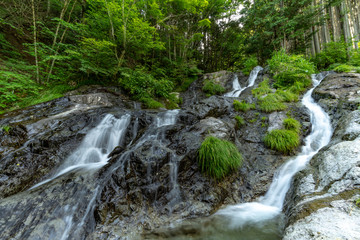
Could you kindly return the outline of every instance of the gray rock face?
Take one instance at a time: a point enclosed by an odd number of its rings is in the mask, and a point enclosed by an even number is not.
[[[332,123],[335,127],[337,125],[337,121],[344,115],[352,111],[356,110],[360,101],[360,74],[354,73],[341,73],[337,74],[331,74],[324,79],[317,88],[313,91],[313,97],[328,113],[332,119]]]
[[[284,239],[360,239],[360,230],[359,225],[360,215],[360,208],[355,205],[355,200],[360,198],[360,132],[360,111],[355,111],[341,118],[334,133],[333,138],[329,146],[321,151],[311,160],[310,165],[303,171],[296,176],[292,190],[288,193],[288,204],[287,215],[289,219],[289,225],[285,231]]]

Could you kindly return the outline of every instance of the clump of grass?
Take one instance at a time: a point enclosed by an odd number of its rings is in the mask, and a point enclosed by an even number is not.
[[[286,118],[288,119],[284,119],[283,124],[283,125],[286,130],[290,130],[296,132],[298,134],[300,133],[301,125],[298,121],[292,118]]]
[[[234,105],[234,109],[237,111],[247,112],[247,111],[251,109],[255,109],[255,104],[250,104],[243,100],[243,101],[234,100],[233,105]]]
[[[151,98],[149,98],[143,97],[145,98],[141,98],[140,101],[144,104],[145,108],[152,109],[165,108],[163,104]]]
[[[9,125],[4,125],[6,126],[2,126],[0,129],[6,133],[7,134],[8,134],[11,128]]]
[[[284,129],[277,129],[271,131],[267,133],[264,139],[264,141],[266,146],[271,148],[272,149],[286,154],[290,153],[299,146],[300,140],[299,141],[299,136],[295,131]]]
[[[204,83],[204,85],[202,89],[207,95],[208,96],[217,95],[215,94],[219,95],[225,92],[225,88],[222,86],[216,83],[212,80],[205,80]]]
[[[286,109],[288,107],[282,102],[282,98],[278,95],[276,94],[270,94],[259,100],[259,104],[260,110],[266,112],[281,111]]]
[[[235,116],[236,124],[236,128],[238,129],[245,124],[245,120],[240,116]]]
[[[243,159],[241,153],[239,152],[234,144],[228,141],[219,139],[213,136],[208,136],[201,145],[199,152],[199,158],[198,158],[201,171],[211,177],[215,179],[219,180],[223,178],[228,175],[231,171],[235,170],[241,166]]]
[[[275,94],[279,95],[282,98],[284,102],[297,102],[299,97],[299,95],[290,91],[284,90],[277,90]]]
[[[254,96],[254,97],[258,98],[268,93],[271,93],[272,91],[269,85],[269,79],[263,79],[265,80],[261,82],[257,88],[253,89],[252,88],[252,93]]]

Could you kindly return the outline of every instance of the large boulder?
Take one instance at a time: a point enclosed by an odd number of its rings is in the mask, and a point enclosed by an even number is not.
[[[355,201],[360,198],[360,151],[359,147],[360,141],[360,111],[354,111],[349,114],[341,118],[334,133],[333,138],[329,146],[319,152],[310,162],[309,166],[295,177],[292,189],[288,194],[287,203],[287,208],[288,226],[285,231],[284,239],[302,239],[306,240],[315,239],[358,239],[360,235],[360,208],[355,205]]]

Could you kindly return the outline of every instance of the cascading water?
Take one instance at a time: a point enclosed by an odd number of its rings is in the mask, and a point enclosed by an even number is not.
[[[225,94],[224,96],[227,97],[239,97],[242,92],[246,89],[253,86],[257,77],[259,72],[264,69],[260,66],[256,66],[251,72],[248,79],[248,86],[242,88],[238,80],[236,73],[233,82],[233,90],[230,92]]]
[[[284,164],[279,171],[274,177],[273,181],[268,191],[265,196],[259,199],[259,202],[246,203],[228,207],[217,212],[216,215],[225,216],[230,222],[230,228],[241,228],[245,226],[261,226],[268,225],[270,221],[278,218],[281,212],[286,194],[290,186],[292,177],[299,171],[303,169],[309,161],[320,149],[328,144],[331,138],[332,130],[329,117],[319,105],[315,103],[311,96],[314,89],[321,81],[325,76],[321,74],[312,76],[314,87],[305,94],[302,101],[303,105],[309,110],[312,126],[312,130],[309,136],[306,137],[304,145],[301,152],[298,156]],[[265,239],[270,239],[265,233]]]
[[[88,133],[74,153],[69,156],[52,177],[36,185],[29,190],[2,200],[0,203],[0,228],[1,236],[11,236],[15,239],[82,239],[86,231],[94,225],[94,219],[88,217],[94,211],[94,203],[99,191],[99,187],[94,177],[95,171],[90,171],[98,169],[106,164],[108,160],[108,155],[114,148],[120,144],[123,137],[130,122],[130,115],[127,114],[118,119],[108,113],[97,127],[93,129]],[[24,216],[22,209],[28,209],[28,215]],[[19,228],[22,223],[23,227]]]

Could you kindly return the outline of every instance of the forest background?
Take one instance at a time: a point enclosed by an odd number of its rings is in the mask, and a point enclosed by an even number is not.
[[[360,1],[356,0],[29,0],[5,0],[0,2],[0,114],[4,112],[60,97],[67,91],[89,84],[118,85],[135,100],[141,101],[148,108],[164,107],[162,103],[167,102],[166,108],[173,108],[177,106],[178,100],[172,92],[185,91],[191,83],[203,73],[224,70],[237,71],[242,70],[246,75],[257,65],[282,66],[272,70],[275,75],[280,68],[287,71],[282,77],[287,78],[298,78],[302,72],[299,67],[310,64],[317,70],[354,71],[360,72],[360,56],[358,48],[360,25]],[[211,82],[210,90],[217,87]]]

